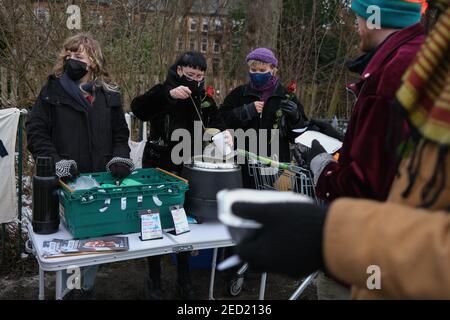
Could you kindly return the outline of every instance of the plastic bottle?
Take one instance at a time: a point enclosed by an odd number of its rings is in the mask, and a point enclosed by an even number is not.
[[[55,165],[53,159],[50,157],[38,157],[36,161],[36,173],[33,179],[33,218],[32,223],[34,232],[38,234],[50,234],[58,232],[60,220],[59,219],[59,200],[57,191],[58,189],[58,178],[55,173]]]

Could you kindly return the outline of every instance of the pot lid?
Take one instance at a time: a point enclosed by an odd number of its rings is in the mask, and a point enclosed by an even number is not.
[[[212,163],[208,162],[194,161],[192,166],[198,168],[207,169],[211,169],[218,170],[223,169],[227,170],[232,169],[237,169],[238,167],[239,166],[234,163]]]
[[[203,157],[194,157],[190,166],[196,168],[204,169],[221,170],[227,170],[238,169],[240,166],[233,162],[229,162],[217,161],[217,159],[211,158],[211,159]]]

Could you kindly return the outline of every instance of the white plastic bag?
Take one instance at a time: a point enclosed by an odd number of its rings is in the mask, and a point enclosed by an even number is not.
[[[70,184],[70,187],[76,191],[81,190],[89,190],[96,187],[100,187],[99,183],[96,180],[89,176],[81,176],[74,182]]]

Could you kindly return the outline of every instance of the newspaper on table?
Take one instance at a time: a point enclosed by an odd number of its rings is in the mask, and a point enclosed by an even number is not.
[[[129,251],[129,246],[128,237],[104,237],[100,238],[79,240],[70,240],[54,239],[50,241],[43,241],[43,256],[48,258],[53,257],[62,257],[72,255],[94,254],[101,253],[106,253],[122,251]]]

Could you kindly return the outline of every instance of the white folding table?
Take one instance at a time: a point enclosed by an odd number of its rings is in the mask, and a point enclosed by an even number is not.
[[[61,300],[67,292],[63,292],[63,271],[75,267],[84,267],[128,260],[144,258],[146,257],[187,251],[209,249],[214,249],[209,291],[209,299],[213,300],[214,283],[218,249],[235,245],[226,227],[220,223],[212,222],[198,225],[190,225],[191,232],[177,236],[165,233],[163,239],[143,242],[139,238],[139,234],[131,234],[127,235],[130,247],[129,251],[104,254],[97,254],[47,259],[43,257],[43,242],[54,239],[72,239],[71,235],[61,223],[59,232],[51,235],[40,235],[33,233],[32,224],[28,222],[29,240],[32,245],[32,249],[39,265],[39,299],[44,300],[45,280],[45,272],[56,272],[56,278],[55,292],[57,300]]]

